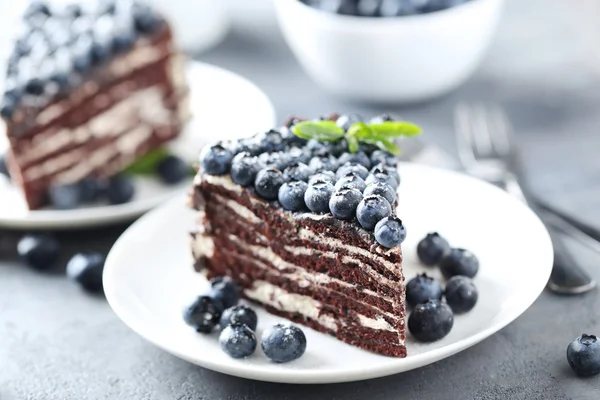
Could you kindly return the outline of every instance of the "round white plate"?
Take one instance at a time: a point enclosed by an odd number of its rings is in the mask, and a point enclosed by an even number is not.
[[[149,213],[128,229],[112,248],[105,265],[104,284],[107,299],[118,316],[136,332],[154,344],[179,357],[209,369],[250,379],[291,383],[328,383],[361,380],[403,372],[432,363],[461,351],[493,334],[523,313],[539,295],[545,286],[551,270],[553,255],[550,239],[543,225],[528,208],[496,187],[462,174],[414,164],[403,164],[401,168],[402,183],[400,191],[399,215],[407,226],[408,238],[403,245],[405,275],[408,280],[423,270],[440,277],[436,270],[420,266],[415,254],[416,244],[429,231],[438,231],[447,238],[453,246],[470,249],[480,258],[481,267],[475,281],[480,293],[478,304],[469,314],[456,316],[453,329],[443,340],[429,344],[418,343],[409,334],[407,340],[408,357],[401,359],[382,356],[367,352],[305,327],[308,344],[304,357],[287,364],[270,363],[260,350],[245,360],[233,360],[220,350],[216,333],[208,335],[198,334],[182,321],[182,308],[207,287],[206,279],[194,272],[190,255],[188,233],[194,222],[194,213],[186,208],[181,197]],[[259,307],[255,307],[259,318],[258,335],[267,327],[283,319],[271,315]]]
[[[194,160],[205,143],[221,139],[231,139],[249,135],[274,127],[276,121],[275,110],[267,96],[256,86],[244,78],[226,70],[207,64],[193,62],[188,65],[187,73],[190,90],[192,119],[180,137],[169,146],[174,153],[188,160]],[[0,226],[25,229],[38,228],[68,228],[96,226],[127,220],[138,216],[176,195],[185,192],[192,181],[175,186],[167,186],[160,183],[157,179],[136,177],[136,195],[131,202],[121,205],[102,205],[63,211],[48,209],[29,211],[19,188],[11,184],[4,176],[0,176]],[[0,132],[0,153],[7,148],[4,132]],[[4,126],[0,123],[0,129],[4,131]]]

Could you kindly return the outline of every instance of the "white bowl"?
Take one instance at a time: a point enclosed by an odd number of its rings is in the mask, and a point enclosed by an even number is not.
[[[387,18],[375,18],[346,16],[325,12],[308,6],[297,0],[274,0],[281,29],[288,44],[301,65],[316,82],[331,92],[346,98],[374,102],[412,102],[426,100],[448,92],[464,82],[474,71],[482,59],[495,30],[504,0],[474,0],[447,10],[422,15]]]

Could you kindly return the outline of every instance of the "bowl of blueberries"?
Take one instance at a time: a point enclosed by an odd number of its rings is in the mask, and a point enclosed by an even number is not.
[[[492,38],[502,10],[503,0],[275,0],[279,24],[285,39],[298,61],[313,80],[331,93],[347,99],[375,103],[407,103],[428,100],[449,92],[468,79],[480,63]]]

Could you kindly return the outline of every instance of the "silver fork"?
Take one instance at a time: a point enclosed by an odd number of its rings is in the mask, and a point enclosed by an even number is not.
[[[554,264],[548,286],[552,291],[563,294],[577,294],[587,292],[595,287],[596,283],[579,264],[555,229],[600,253],[600,243],[578,230],[568,223],[538,206],[523,180],[524,176],[519,154],[512,138],[512,127],[505,113],[499,106],[477,103],[472,105],[460,104],[455,109],[455,133],[459,158],[464,170],[469,174],[500,186],[510,194],[520,199],[534,211],[544,223],[551,237],[554,248]]]

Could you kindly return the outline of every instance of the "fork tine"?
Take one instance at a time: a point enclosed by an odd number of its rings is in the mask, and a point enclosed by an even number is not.
[[[512,127],[508,118],[504,110],[498,105],[490,105],[489,112],[489,120],[493,131],[492,140],[494,149],[500,156],[505,157],[511,154],[512,148]]]
[[[476,163],[476,156],[474,153],[474,148],[472,138],[472,131],[471,120],[472,122],[470,107],[464,103],[459,103],[455,108],[454,114],[455,136],[459,159],[464,167],[468,168]]]
[[[489,121],[485,105],[481,103],[479,103],[473,106],[473,126],[472,133],[478,154],[482,157],[485,158],[492,156],[493,149],[492,136],[490,130]]]

